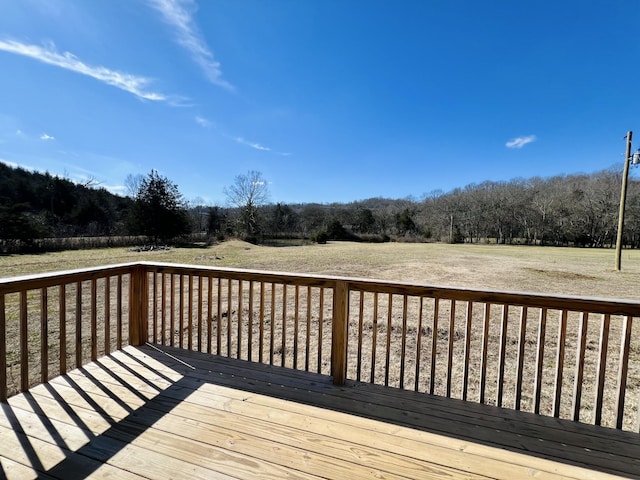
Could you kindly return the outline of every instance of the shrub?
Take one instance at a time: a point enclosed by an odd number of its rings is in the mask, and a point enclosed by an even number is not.
[[[363,242],[372,243],[385,243],[390,241],[391,240],[389,236],[385,234],[360,234],[359,236],[359,240]]]
[[[311,234],[310,239],[313,242],[320,244],[326,244],[329,239],[329,236],[327,232],[323,230],[320,230],[315,232]]]

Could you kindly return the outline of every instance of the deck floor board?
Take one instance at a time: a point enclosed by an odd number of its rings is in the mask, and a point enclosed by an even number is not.
[[[375,385],[352,382],[336,387],[327,376],[166,347],[145,346],[128,347],[9,399],[0,413],[0,478],[108,478],[335,479],[488,479],[540,478],[561,479],[640,478],[640,435]]]

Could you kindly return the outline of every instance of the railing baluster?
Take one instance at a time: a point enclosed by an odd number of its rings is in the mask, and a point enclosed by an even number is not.
[[[104,293],[105,298],[104,299],[104,348],[105,355],[109,355],[111,352],[111,305],[111,287],[110,283],[112,278],[108,276],[104,280],[105,284]],[[155,319],[154,321],[154,342],[155,340]],[[154,307],[154,312],[156,310]],[[155,298],[155,291],[154,296]]]
[[[44,383],[48,381],[49,372],[48,371],[49,364],[48,359],[48,352],[49,348],[48,339],[48,291],[46,286],[41,289],[41,303],[40,307],[41,313],[40,317],[41,323],[41,330],[40,334],[41,348],[40,362],[41,374],[41,382]]]
[[[321,287],[319,291],[319,308],[318,331],[318,348],[317,369],[317,373],[322,373],[322,362],[323,340],[323,335],[324,313],[324,287]]]
[[[364,312],[364,292],[360,291],[359,294],[358,327],[357,350],[356,380],[361,381],[362,359],[363,332]]]
[[[528,308],[524,305],[521,309],[519,328],[518,351],[517,358],[517,367],[515,389],[515,409],[520,411],[521,404],[522,392],[523,374],[525,350],[527,324]]]
[[[242,322],[243,300],[243,281],[238,279],[238,295],[237,324],[237,353],[236,358],[241,358],[242,334]]]
[[[472,319],[473,311],[473,303],[467,300],[466,307],[466,318],[465,333],[464,356],[463,378],[462,383],[462,400],[467,400],[469,377],[470,356],[471,354],[470,350],[471,340]]]
[[[312,289],[310,285],[307,288],[306,317],[306,323],[305,356],[305,371],[309,372],[310,364],[310,358],[311,328],[312,306]]]
[[[421,295],[419,298],[418,329],[417,328],[416,348],[415,371],[415,382],[414,389],[417,393],[419,390],[420,367],[421,359],[422,339],[423,319],[423,309],[424,299]]]
[[[0,402],[6,402],[8,396],[7,379],[7,359],[6,324],[5,301],[5,294],[0,293]]]
[[[440,299],[436,296],[434,300],[433,327],[432,332],[431,358],[430,375],[429,394],[434,394],[435,386],[436,365],[437,349],[438,333],[439,311],[439,303]]]
[[[82,358],[82,282],[78,281],[76,285],[76,309],[75,314],[76,326],[75,345],[76,353],[76,368],[80,367],[83,363]]]
[[[207,298],[207,353],[212,354],[212,344],[213,314],[213,277],[209,276],[208,278],[207,285],[208,285],[207,292],[208,297]]]
[[[187,277],[187,306],[186,310],[187,320],[187,324],[185,328],[187,332],[187,350],[193,350],[193,275],[189,274]],[[180,305],[180,311],[184,311],[184,305]],[[184,300],[184,294],[181,294],[179,299]],[[181,339],[184,335],[184,329],[181,334]],[[182,279],[184,275],[180,275],[180,279]],[[184,312],[181,316],[181,318],[184,318]]]
[[[271,282],[271,295],[270,318],[270,327],[269,360],[269,364],[272,365],[274,364],[274,357],[275,335],[275,312],[276,304],[275,300],[276,296],[276,284]]]
[[[617,378],[617,398],[616,403],[617,407],[616,424],[616,428],[622,429],[623,425],[625,400],[627,382],[628,366],[630,350],[632,326],[633,318],[629,316],[623,316],[622,323],[621,342],[620,351],[619,366]]]
[[[202,352],[203,328],[203,280],[201,275],[198,275],[198,283],[197,318],[197,347],[199,352]]]
[[[117,325],[117,330],[116,334],[117,338],[117,348],[120,349],[122,348],[122,323],[123,312],[122,305],[123,289],[122,285],[123,283],[122,279],[122,275],[118,275],[117,284],[117,317],[116,321]]]
[[[574,378],[573,403],[572,408],[574,421],[579,421],[580,417],[581,400],[583,384],[585,358],[588,326],[588,314],[583,311],[580,315],[577,337],[578,341],[576,356],[576,362]]]
[[[66,343],[66,284],[63,283],[59,285],[59,359],[59,364],[60,374],[65,375],[67,372],[67,367],[66,358],[67,354]],[[4,331],[4,329],[0,329],[0,331]],[[0,371],[4,371],[1,367]]]
[[[538,414],[540,413],[541,399],[541,393],[544,357],[544,351],[546,336],[547,308],[541,308],[538,325],[537,349],[536,354],[536,370],[534,382],[534,413]]]
[[[488,343],[489,336],[491,304],[485,302],[484,306],[483,325],[482,336],[481,359],[480,371],[479,394],[479,403],[484,404],[485,402],[485,394],[487,378]]]
[[[188,302],[187,313],[188,317],[187,330],[188,335],[187,346],[188,350],[193,350],[193,292],[194,288],[193,275],[189,274],[188,277],[188,289],[187,296]]]
[[[372,335],[371,367],[371,375],[370,382],[375,384],[375,377],[376,355],[377,341],[378,319],[378,307],[379,303],[378,296],[378,292],[374,292],[373,318]]]
[[[565,346],[566,336],[567,318],[568,312],[564,309],[560,313],[560,318],[558,336],[558,341],[556,353],[556,369],[554,391],[553,416],[560,417],[561,397],[564,368]]]
[[[287,285],[283,283],[282,288],[282,335],[281,358],[281,366],[284,367],[285,365],[286,356],[287,320]]]
[[[453,359],[454,347],[455,327],[456,302],[453,298],[450,302],[450,316],[448,336],[447,365],[446,397],[451,397],[452,378],[453,370]]]
[[[217,282],[217,320],[216,318],[217,326],[217,333],[216,344],[217,348],[216,352],[217,356],[222,354],[222,279],[218,277]]]
[[[597,387],[595,406],[595,416],[594,423],[597,425],[601,425],[602,417],[602,410],[604,395],[604,389],[606,370],[607,355],[610,324],[610,314],[604,314],[602,319],[599,343],[599,353],[597,369],[597,377],[596,381]]]
[[[294,293],[295,297],[294,304],[294,332],[293,355],[293,369],[297,369],[298,365],[298,347],[299,325],[299,297],[300,293],[299,290],[299,286],[296,283]]]
[[[400,377],[399,384],[399,388],[404,388],[405,356],[406,358],[406,345],[407,323],[408,299],[408,295],[404,295],[403,298],[402,330],[401,353]]]
[[[249,361],[253,361],[253,332],[254,300],[254,281],[249,281],[249,285],[248,318],[248,328],[247,333],[248,337],[247,342],[247,358]]]
[[[503,303],[502,308],[502,317],[500,333],[499,353],[498,355],[499,361],[497,383],[496,405],[501,407],[503,398],[505,362],[506,354],[507,334],[509,311],[509,305]]]
[[[170,311],[169,320],[170,325],[169,338],[169,343],[172,348],[175,344],[175,294],[176,296],[175,287],[175,279],[176,275],[172,273],[170,276],[170,292],[169,307]]]
[[[260,294],[259,317],[259,362],[263,364],[264,356],[263,352],[264,350],[264,343],[265,327],[264,323],[265,317],[265,284],[262,280],[260,283]]]
[[[231,358],[232,354],[232,303],[233,283],[232,279],[228,278],[227,281],[226,308],[226,324],[227,346],[227,357]]]
[[[388,295],[387,314],[386,340],[385,359],[385,376],[384,385],[389,386],[390,362],[391,338],[392,328],[392,321],[393,317],[392,313],[393,305],[393,296],[390,292]]]
[[[166,324],[166,312],[167,304],[166,300],[167,296],[166,274],[164,272],[160,273],[161,281],[161,292],[160,306],[161,310],[160,315],[160,322],[161,326],[160,337],[160,342],[162,346],[166,345],[166,339],[167,335],[166,330],[167,325]]]
[[[91,310],[90,327],[91,349],[91,361],[95,361],[97,358],[97,279],[93,278],[91,281],[90,293],[91,297]]]
[[[152,339],[153,337],[153,343],[157,343],[158,337],[158,311],[157,313],[158,305],[158,290],[157,273],[153,272],[152,275],[153,280],[152,282],[153,304],[152,308],[153,308],[152,320],[153,330]],[[164,291],[163,296],[164,298]]]
[[[28,350],[28,322],[27,299],[27,291],[23,289],[20,293],[20,340],[21,388],[22,391],[27,391],[29,387]]]

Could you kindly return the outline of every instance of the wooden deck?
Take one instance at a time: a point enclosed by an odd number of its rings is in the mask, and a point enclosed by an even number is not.
[[[330,377],[170,348],[149,346],[129,347],[9,399],[0,416],[0,478],[200,478],[269,479],[302,478],[361,479],[382,478],[512,479],[529,478],[640,478],[640,438],[637,434],[379,386],[349,382],[344,386],[333,386]]]

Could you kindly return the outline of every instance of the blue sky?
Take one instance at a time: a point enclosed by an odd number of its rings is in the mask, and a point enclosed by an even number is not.
[[[272,202],[347,202],[373,197],[401,198],[483,182],[596,171],[622,164],[625,132],[637,129],[635,148],[640,144],[640,114],[638,107],[640,2],[636,0],[484,0],[373,0],[0,0],[0,161],[81,181],[92,179],[114,192],[124,192],[125,177],[157,170],[176,183],[187,200],[199,198],[212,205],[225,205],[224,187],[249,170],[260,171],[268,183]]]

